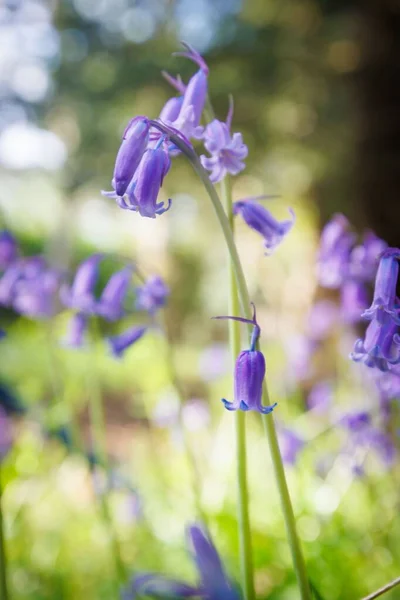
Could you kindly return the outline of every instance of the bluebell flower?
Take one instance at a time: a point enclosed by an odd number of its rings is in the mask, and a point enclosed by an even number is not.
[[[43,264],[43,269],[32,277],[24,277],[16,283],[12,307],[19,313],[32,318],[49,318],[55,314],[57,307],[56,301],[60,283],[61,276],[60,272],[55,269],[48,268],[46,264]]]
[[[366,331],[364,340],[358,339],[355,343],[354,349],[350,356],[351,359],[356,362],[363,362],[366,366],[379,369],[381,371],[388,371],[392,366],[400,363],[400,337],[397,332],[398,326],[389,313],[382,313],[379,318],[374,318],[370,323]]]
[[[120,319],[125,314],[124,305],[124,301],[130,285],[132,277],[132,267],[125,267],[112,275],[105,286],[98,303],[96,309],[97,314],[107,320],[112,321]]]
[[[158,119],[163,122],[169,125],[175,122],[178,117],[182,107],[183,95],[178,97],[174,97],[169,99],[164,106],[159,115]]]
[[[143,326],[132,326],[119,335],[107,338],[112,353],[114,357],[119,358],[123,355],[125,351],[142,338],[142,337],[149,327]]]
[[[356,237],[350,231],[350,225],[347,219],[341,214],[336,214],[325,226],[321,234],[318,261],[318,279],[320,284],[327,288],[339,288],[349,274],[350,264],[350,254]]]
[[[11,307],[16,297],[18,285],[21,281],[28,280],[33,280],[43,271],[45,264],[43,257],[35,256],[26,259],[20,258],[12,262],[0,278],[0,305]]]
[[[230,402],[225,399],[221,399],[224,405],[229,411],[241,410],[245,411],[254,410],[264,414],[272,412],[276,405],[264,406],[261,404],[262,398],[262,388],[266,370],[264,357],[262,353],[255,348],[261,331],[256,319],[255,307],[253,306],[254,312],[252,320],[231,316],[225,316],[213,317],[217,319],[230,319],[254,325],[253,331],[249,350],[245,350],[240,353],[236,361],[234,379],[234,401]]]
[[[292,218],[289,220],[278,222],[265,207],[256,202],[254,198],[234,202],[233,209],[234,215],[240,214],[248,226],[258,232],[264,239],[264,245],[266,249],[266,254],[271,254],[276,247],[280,244],[292,228],[295,221],[295,216],[293,211],[289,208]]]
[[[225,123],[215,119],[205,127],[201,135],[204,142],[204,146],[211,156],[207,158],[204,154],[200,158],[203,167],[210,172],[210,178],[211,182],[216,183],[222,180],[227,174],[236,175],[242,171],[245,167],[243,160],[248,156],[248,147],[244,144],[241,132],[232,134],[230,130],[233,113],[232,104]]]
[[[399,268],[398,261],[400,257],[400,250],[395,248],[388,248],[382,255],[376,276],[375,283],[373,302],[370,308],[366,310],[362,313],[362,317],[366,319],[372,319],[385,320],[385,314],[390,315],[393,320],[400,324],[400,309],[396,301],[396,290]]]
[[[371,231],[367,231],[364,236],[363,243],[353,248],[350,255],[349,273],[351,277],[355,278],[360,281],[371,282],[374,280],[378,266],[379,260],[381,256],[387,247],[387,243],[383,240],[379,238]]]
[[[4,271],[9,265],[15,261],[18,255],[18,245],[13,235],[9,231],[5,230],[0,232],[0,271]]]
[[[192,525],[188,530],[188,541],[201,579],[197,585],[190,585],[158,574],[146,573],[135,576],[123,593],[122,600],[133,600],[144,595],[156,598],[180,600],[187,598],[200,598],[204,600],[240,600],[241,596],[226,575],[221,560],[209,535],[200,525]]]
[[[138,116],[131,120],[124,132],[122,143],[118,152],[116,160],[113,178],[113,185],[117,196],[123,196],[129,185],[147,147],[149,139],[149,132],[150,126],[149,121],[146,117]]]
[[[103,258],[103,254],[94,254],[80,264],[76,272],[74,280],[71,287],[65,286],[61,288],[60,294],[63,304],[69,308],[88,314],[92,314],[96,312],[97,302],[94,293],[99,274],[100,263]]]
[[[66,337],[63,340],[62,344],[71,348],[80,348],[84,345],[84,341],[85,335],[87,331],[88,325],[88,315],[78,312],[71,317],[68,325]]]
[[[136,289],[137,294],[136,303],[136,309],[148,311],[152,316],[160,307],[161,309],[165,305],[170,292],[168,287],[160,276],[150,276],[144,284]]]

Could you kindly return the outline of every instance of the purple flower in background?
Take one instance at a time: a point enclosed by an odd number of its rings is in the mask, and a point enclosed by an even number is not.
[[[18,246],[16,240],[12,234],[9,231],[5,230],[0,232],[0,271],[4,271],[7,267],[17,259],[18,253]]]
[[[387,247],[386,242],[379,238],[372,232],[368,231],[364,236],[363,243],[352,250],[350,257],[350,263],[349,268],[350,276],[359,280],[367,282],[373,281],[375,277],[380,257]]]
[[[102,293],[96,309],[97,313],[105,319],[109,321],[114,321],[123,317],[125,312],[124,307],[124,301],[130,285],[132,277],[132,267],[126,267],[121,270],[114,273],[108,281]]]
[[[32,318],[48,318],[54,315],[56,310],[56,302],[61,276],[60,272],[54,269],[50,269],[44,263],[43,270],[32,277],[25,277],[19,280],[15,286],[13,305],[14,310],[22,314]]]
[[[350,435],[348,447],[349,452],[353,455],[355,448],[360,447],[367,451],[372,450],[376,451],[381,458],[385,465],[390,466],[393,462],[395,455],[395,448],[388,436],[373,425],[370,415],[365,411],[360,411],[346,415],[342,418],[341,423],[344,427],[350,431]]]
[[[64,305],[72,309],[88,314],[92,314],[96,312],[96,307],[97,303],[94,294],[95,287],[98,279],[100,263],[103,258],[103,254],[94,254],[80,264],[76,272],[74,280],[71,287],[65,286],[61,289],[61,299]]]
[[[350,252],[354,242],[355,236],[350,231],[350,226],[348,221],[342,214],[336,214],[328,223],[324,228],[321,235],[318,262],[318,278],[319,282],[323,287],[332,288],[339,288],[348,275],[349,271]]]
[[[87,330],[88,324],[88,316],[84,314],[78,312],[70,318],[66,336],[63,341],[63,345],[73,348],[81,348],[84,344],[84,338]]]
[[[254,410],[264,414],[268,414],[273,411],[276,405],[264,406],[261,404],[262,398],[262,387],[266,371],[264,355],[255,348],[260,335],[260,328],[256,320],[255,306],[253,306],[254,312],[252,321],[241,317],[227,316],[213,317],[217,319],[230,319],[245,323],[252,324],[254,327],[250,346],[249,350],[242,351],[237,358],[235,366],[234,385],[234,401],[230,402],[225,399],[221,399],[224,405],[229,411],[241,410],[245,411]]]
[[[319,300],[311,308],[308,316],[307,331],[310,338],[317,341],[322,340],[327,337],[338,322],[339,312],[337,305],[332,300]]]
[[[219,378],[219,377],[228,372],[230,364],[230,353],[226,344],[220,343],[215,343],[204,349],[199,359],[199,372],[202,378],[207,381],[212,381]]]
[[[298,454],[303,448],[305,444],[304,440],[297,435],[294,431],[287,429],[283,429],[279,431],[278,439],[279,437],[279,445],[284,463],[294,465],[297,459]]]
[[[310,410],[314,410],[316,413],[323,414],[331,407],[333,398],[333,386],[331,382],[324,381],[318,383],[314,385],[309,394],[307,400],[307,405]]]
[[[119,206],[124,209],[139,212],[142,217],[154,218],[166,212],[171,207],[171,199],[165,207],[163,203],[157,203],[158,194],[162,186],[164,177],[168,173],[171,163],[167,150],[164,146],[164,138],[161,138],[155,148],[147,149],[129,185],[125,195],[121,197],[112,192],[102,192],[105,196],[116,199]]]
[[[130,183],[146,149],[149,139],[149,131],[150,127],[149,120],[145,117],[139,116],[131,120],[124,132],[122,143],[118,152],[115,165],[113,180],[113,186],[117,196],[123,196],[125,193]]]
[[[154,315],[157,310],[165,305],[170,292],[169,288],[160,276],[153,275],[149,277],[143,285],[138,287],[136,291],[137,291],[136,305],[137,309],[149,312],[149,314]]]
[[[179,600],[186,598],[202,598],[202,600],[240,600],[240,594],[234,587],[226,575],[221,560],[209,535],[200,525],[192,525],[188,530],[188,540],[200,577],[199,585],[194,586],[156,574],[146,573],[134,577],[122,595],[123,600],[133,600],[143,595],[159,598]]]
[[[245,168],[243,161],[248,156],[248,147],[244,144],[241,132],[232,135],[230,131],[233,112],[232,104],[225,123],[215,119],[205,127],[202,136],[206,150],[211,154],[211,158],[204,155],[200,157],[203,167],[210,172],[210,180],[214,183],[221,181],[227,174],[236,175]]]
[[[240,214],[249,227],[261,234],[264,239],[264,245],[267,251],[266,254],[271,254],[276,247],[280,244],[292,228],[295,221],[295,216],[293,211],[289,208],[292,218],[289,220],[279,222],[274,218],[268,210],[253,199],[248,199],[235,202],[233,206],[233,215]]]
[[[368,294],[364,283],[356,279],[349,279],[343,283],[341,290],[341,315],[344,323],[351,324],[355,324],[361,320],[363,316],[361,316],[368,306]]]
[[[388,248],[383,254],[380,260],[378,270],[376,275],[373,302],[370,308],[366,310],[362,313],[362,317],[369,320],[376,319],[381,322],[385,321],[385,315],[390,315],[390,317],[398,323],[400,323],[400,308],[396,304],[396,289],[399,269],[398,260],[400,257],[400,250],[395,248]]]
[[[22,281],[28,280],[33,281],[43,272],[46,264],[44,258],[39,256],[36,256],[25,259],[20,258],[10,264],[10,265],[3,274],[0,279],[0,305],[7,306],[12,306],[16,296],[18,288],[18,284]]]
[[[0,462],[3,460],[11,448],[12,444],[12,434],[11,421],[3,407],[0,406]]]
[[[380,317],[380,321],[376,318],[372,320],[367,329],[364,340],[358,339],[355,344],[353,352],[349,355],[354,362],[362,362],[369,367],[378,369],[381,371],[387,371],[393,365],[400,364],[400,338],[397,332],[398,326],[392,319],[390,314],[384,313]]]
[[[143,326],[133,326],[128,329],[119,335],[108,338],[108,342],[111,350],[114,357],[119,358],[123,355],[125,351],[138,341],[139,341],[149,327]]]

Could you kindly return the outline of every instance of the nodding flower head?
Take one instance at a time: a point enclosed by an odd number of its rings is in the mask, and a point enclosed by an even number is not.
[[[351,252],[350,258],[349,273],[351,277],[366,282],[370,282],[374,280],[379,262],[381,256],[387,247],[387,243],[380,239],[372,231],[367,231],[364,236],[363,243],[355,247]]]
[[[160,307],[161,309],[165,305],[170,292],[168,287],[160,276],[150,276],[142,286],[138,287],[136,291],[137,293],[136,306],[138,309],[148,311],[152,316]]]
[[[146,117],[138,116],[129,123],[124,133],[122,143],[118,152],[115,165],[113,180],[113,185],[117,196],[123,196],[127,189],[146,149],[149,139],[149,130],[150,126],[149,121]]]
[[[119,319],[125,314],[124,305],[124,301],[130,285],[132,277],[132,267],[125,267],[112,275],[104,288],[97,306],[97,313],[105,319],[109,321],[114,321]]]
[[[362,313],[362,317],[369,320],[374,319],[385,321],[385,313],[389,315],[396,323],[400,324],[400,309],[396,300],[396,291],[399,268],[398,261],[400,257],[400,250],[395,248],[388,248],[383,254],[380,260],[378,270],[376,276],[373,302],[370,308],[366,310]]]
[[[96,313],[96,300],[94,294],[95,287],[98,279],[100,263],[103,258],[103,254],[94,254],[80,264],[76,272],[74,280],[71,287],[66,286],[62,287],[60,295],[63,303],[66,307],[88,314]]]
[[[133,326],[128,329],[119,335],[108,338],[108,342],[112,353],[114,357],[119,358],[123,355],[125,351],[138,341],[144,334],[147,331],[148,327],[144,326]]]
[[[271,214],[265,207],[256,202],[256,198],[263,198],[263,196],[252,199],[252,198],[235,202],[233,206],[233,215],[240,214],[247,225],[259,233],[263,237],[267,255],[271,254],[275,249],[285,238],[292,228],[295,222],[295,216],[293,210],[289,209],[291,215],[291,219],[279,222]]]
[[[262,387],[266,369],[264,356],[256,347],[261,331],[256,319],[256,314],[255,307],[253,304],[253,319],[251,320],[240,317],[230,316],[219,316],[213,318],[220,319],[229,319],[253,325],[253,331],[250,344],[250,349],[242,351],[237,358],[235,366],[234,385],[234,401],[230,402],[225,399],[221,399],[224,405],[229,411],[240,410],[246,411],[254,410],[264,414],[269,414],[275,408],[276,404],[269,406],[264,406],[261,404],[262,398]]]
[[[383,312],[379,318],[374,318],[369,325],[366,331],[364,340],[358,339],[355,344],[353,352],[349,355],[354,362],[363,362],[367,367],[376,368],[384,372],[389,370],[392,366],[400,363],[400,337],[397,332],[398,328],[396,322],[392,319],[390,314]]]
[[[171,207],[171,199],[165,207],[163,203],[157,203],[157,198],[165,176],[168,173],[171,163],[167,150],[164,145],[165,140],[163,136],[154,148],[150,148],[146,150],[130,184],[125,195],[121,198],[112,192],[104,192],[104,195],[115,199],[120,207],[124,209],[139,212],[142,217],[154,218],[166,212]]]
[[[327,288],[339,288],[349,274],[350,254],[355,238],[354,234],[350,233],[350,225],[347,219],[341,214],[336,214],[324,228],[321,234],[318,262],[318,278],[321,285]]]
[[[4,271],[9,265],[15,261],[18,255],[18,245],[15,238],[9,231],[5,230],[0,232],[0,271]]]
[[[206,150],[211,154],[210,158],[203,155],[200,157],[203,167],[210,172],[210,180],[214,183],[221,181],[227,174],[236,175],[242,171],[245,167],[243,160],[248,156],[248,147],[244,144],[241,132],[232,135],[230,131],[233,112],[233,106],[232,102],[225,123],[215,119],[204,128],[201,134]]]

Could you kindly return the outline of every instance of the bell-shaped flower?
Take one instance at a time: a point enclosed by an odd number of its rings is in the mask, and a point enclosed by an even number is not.
[[[357,246],[352,250],[350,255],[349,274],[352,277],[362,281],[369,282],[374,280],[381,256],[387,247],[387,243],[383,240],[379,238],[372,232],[368,231],[364,236],[363,243]]]
[[[130,285],[132,277],[132,267],[125,267],[111,276],[102,293],[96,309],[97,314],[109,321],[114,321],[119,319],[125,314],[124,305],[124,301]]]
[[[350,254],[356,236],[350,232],[350,226],[348,221],[342,214],[336,214],[324,228],[321,234],[317,269],[317,273],[319,282],[323,287],[336,289],[340,287],[344,280],[349,276]]]
[[[119,358],[123,355],[125,351],[141,339],[145,332],[147,331],[148,327],[144,326],[132,326],[120,334],[112,337],[109,337],[107,341],[108,341],[111,351],[115,358]]]
[[[140,310],[144,310],[153,315],[157,310],[165,305],[170,292],[168,287],[160,276],[150,276],[144,284],[136,289],[137,294],[136,303],[136,308]]]
[[[271,214],[266,208],[255,201],[255,199],[246,199],[234,203],[233,208],[233,214],[241,216],[247,225],[259,233],[264,239],[264,245],[266,249],[266,255],[271,254],[275,249],[284,239],[293,227],[295,220],[295,216],[293,210],[289,209],[292,218],[288,220],[279,222]]]
[[[113,185],[117,196],[123,196],[127,189],[147,147],[149,139],[149,131],[150,127],[149,120],[145,117],[139,116],[131,120],[124,133],[122,143],[118,152],[115,165],[113,179]]]
[[[353,352],[349,355],[354,362],[363,362],[366,366],[379,369],[381,371],[388,371],[392,365],[396,365],[400,363],[400,337],[397,332],[398,326],[389,313],[381,313],[379,319],[374,318],[369,325],[366,331],[364,340],[358,339],[355,344]]]
[[[0,271],[4,271],[8,267],[15,261],[18,255],[18,245],[13,235],[9,231],[5,230],[0,232]]]
[[[276,405],[262,406],[262,390],[266,369],[264,356],[260,351],[255,348],[260,335],[261,330],[256,320],[255,307],[253,307],[254,313],[252,320],[231,316],[213,317],[217,319],[229,319],[250,324],[254,326],[251,342],[249,350],[245,350],[241,352],[236,360],[234,378],[234,401],[230,402],[225,399],[221,399],[224,405],[229,411],[241,410],[246,411],[253,410],[265,414],[272,412]]]
[[[103,254],[94,254],[80,264],[76,272],[74,280],[71,287],[65,286],[61,288],[60,296],[63,303],[67,307],[87,314],[91,314],[95,312],[97,303],[94,294],[96,284],[98,279],[100,263],[103,258]]]
[[[203,167],[210,172],[210,179],[212,183],[216,183],[222,180],[227,174],[236,175],[242,171],[245,167],[243,160],[248,156],[248,147],[244,144],[241,132],[232,134],[230,130],[233,113],[233,106],[231,106],[225,123],[215,119],[205,127],[201,136],[204,141],[204,146],[211,156],[207,158],[204,154],[200,157]]]
[[[362,317],[369,320],[374,319],[385,320],[385,314],[390,315],[396,322],[400,324],[400,308],[396,304],[396,290],[399,268],[398,261],[400,257],[400,250],[395,248],[388,248],[383,254],[380,260],[378,270],[376,276],[373,301],[371,307],[363,312]]]
[[[173,123],[178,117],[182,107],[183,95],[178,97],[174,97],[169,99],[164,106],[159,115],[158,119],[168,125]]]

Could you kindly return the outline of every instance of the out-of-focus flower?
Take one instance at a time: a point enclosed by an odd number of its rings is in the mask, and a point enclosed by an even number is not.
[[[240,214],[248,226],[260,233],[264,240],[264,245],[266,249],[266,254],[271,254],[276,247],[280,244],[292,228],[295,221],[295,216],[293,210],[289,209],[292,218],[289,220],[278,222],[267,209],[258,203],[253,199],[249,198],[244,200],[235,202],[233,206],[233,211],[234,215]]]
[[[125,195],[121,197],[112,192],[102,192],[108,197],[116,199],[119,206],[123,209],[139,212],[142,217],[154,218],[169,210],[171,203],[169,199],[166,207],[162,202],[157,204],[157,198],[165,176],[168,172],[171,164],[167,149],[163,147],[164,141],[162,137],[156,147],[147,149],[128,187]]]
[[[165,305],[170,292],[169,288],[160,276],[154,275],[149,277],[143,285],[136,288],[137,297],[136,300],[136,308],[140,310],[146,310],[149,314],[154,315],[157,310]]]
[[[387,245],[385,241],[379,238],[372,232],[368,231],[364,236],[363,243],[355,247],[352,251],[350,257],[349,273],[351,277],[361,281],[372,282],[375,277],[380,257],[387,247]]]
[[[368,306],[368,294],[364,283],[356,279],[349,279],[343,283],[341,290],[341,315],[344,323],[350,324],[354,324],[358,322],[362,319],[362,314]]]
[[[88,324],[88,316],[82,313],[78,312],[71,317],[68,326],[67,333],[63,341],[63,345],[72,348],[81,348],[84,343],[84,338],[87,330]]]
[[[123,196],[125,193],[146,150],[149,139],[149,132],[150,126],[149,121],[146,117],[138,116],[131,120],[124,133],[122,143],[118,152],[115,165],[113,180],[113,185],[117,196]]]
[[[331,332],[337,323],[339,316],[339,311],[337,306],[332,300],[320,300],[315,303],[310,310],[308,317],[307,330],[308,336],[312,339],[318,341],[325,339]]]
[[[16,311],[31,318],[49,318],[55,314],[56,308],[57,293],[59,288],[61,275],[57,270],[44,267],[43,271],[34,278],[24,278],[17,282],[13,307]]]
[[[372,450],[376,452],[386,466],[390,466],[393,462],[395,455],[395,448],[389,437],[383,432],[373,425],[371,417],[366,411],[360,411],[346,415],[342,418],[341,423],[350,433],[348,444],[348,449],[350,454],[354,455],[354,448],[361,447],[367,450]]]
[[[390,314],[384,312],[378,321],[377,317],[371,321],[366,331],[364,340],[358,339],[355,344],[353,352],[349,355],[354,362],[362,362],[369,367],[378,369],[381,371],[388,371],[391,365],[395,365],[400,363],[400,337],[397,332],[398,326],[392,319]]]
[[[117,358],[119,358],[123,355],[126,350],[142,338],[148,327],[144,326],[133,326],[128,329],[119,335],[108,338],[108,342],[113,355]]]
[[[108,281],[102,293],[96,309],[97,313],[106,320],[115,321],[121,318],[125,314],[124,305],[124,301],[130,285],[132,277],[132,267],[125,267],[112,275]]]
[[[288,376],[295,380],[296,383],[311,378],[314,374],[315,369],[312,360],[313,354],[317,347],[317,342],[304,335],[291,336],[285,344],[285,348],[288,361],[288,368],[285,370]]]
[[[202,136],[206,150],[210,153],[211,157],[207,157],[203,155],[200,157],[203,167],[210,172],[210,180],[214,183],[221,181],[227,174],[236,175],[242,171],[245,167],[243,160],[248,156],[248,147],[244,144],[242,134],[238,133],[231,134],[230,130],[233,113],[232,106],[225,123],[215,119],[205,127]]]
[[[395,248],[388,248],[383,254],[380,260],[378,270],[376,275],[373,302],[370,308],[366,310],[362,313],[362,317],[366,319],[377,319],[381,321],[385,320],[385,314],[390,315],[396,322],[400,324],[400,310],[399,306],[395,306],[396,302],[396,290],[399,268],[398,261],[400,257],[400,250]]]
[[[278,435],[279,443],[280,448],[283,461],[287,464],[294,465],[297,459],[298,454],[303,448],[305,444],[304,440],[301,438],[293,431],[285,428],[280,430]]]
[[[0,462],[3,460],[9,451],[12,445],[12,434],[11,423],[10,419],[4,409],[0,406]]]
[[[147,573],[135,576],[124,591],[122,600],[133,600],[143,595],[158,598],[179,600],[187,598],[201,598],[205,600],[240,600],[241,596],[227,577],[220,558],[210,537],[206,531],[198,525],[192,525],[188,530],[188,540],[200,577],[199,585],[194,586],[156,574]]]
[[[317,413],[323,414],[331,407],[333,396],[333,387],[331,382],[324,381],[318,383],[314,385],[309,394],[307,400],[307,404],[309,409],[313,410]]]
[[[336,214],[324,228],[321,235],[318,262],[318,278],[319,282],[323,287],[332,288],[339,288],[348,275],[349,271],[350,252],[355,240],[355,236],[350,231],[350,226],[348,221],[342,214]]]
[[[213,344],[205,348],[201,354],[199,360],[199,372],[202,378],[207,381],[212,381],[223,375],[229,370],[230,364],[230,353],[226,344],[218,343],[213,343]]]
[[[221,399],[224,405],[229,411],[241,410],[245,411],[254,410],[264,414],[268,414],[273,411],[276,405],[262,406],[262,387],[265,375],[265,360],[263,355],[260,351],[256,350],[256,345],[260,335],[260,328],[256,320],[255,306],[252,320],[231,316],[225,316],[213,317],[217,319],[230,319],[253,325],[253,333],[249,350],[242,351],[237,358],[235,366],[234,383],[234,401],[230,402],[225,399]]]
[[[0,271],[4,271],[9,265],[15,261],[18,255],[18,245],[13,235],[9,231],[5,230],[0,232]]]
[[[73,283],[71,287],[65,286],[61,288],[61,299],[64,305],[68,307],[87,314],[93,314],[96,310],[97,303],[94,294],[95,287],[98,279],[100,263],[103,258],[103,254],[94,254],[88,258],[78,267]]]
[[[34,280],[43,272],[46,263],[43,258],[44,257],[36,256],[35,257],[23,258],[17,260],[10,264],[9,266],[0,278],[0,305],[11,307],[16,297],[19,282],[26,280]]]

